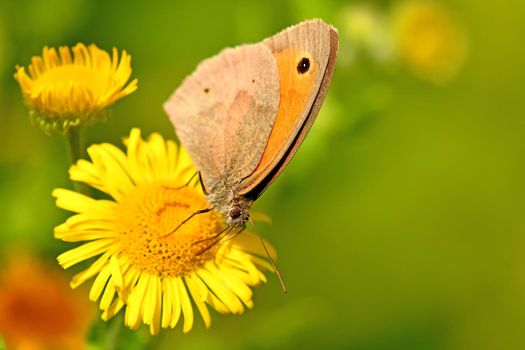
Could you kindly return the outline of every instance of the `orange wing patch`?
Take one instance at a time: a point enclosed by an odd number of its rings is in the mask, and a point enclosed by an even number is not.
[[[284,146],[289,143],[292,131],[299,121],[298,119],[303,113],[306,104],[311,94],[317,75],[318,65],[314,58],[309,55],[299,51],[293,47],[287,49],[279,52],[275,52],[274,56],[277,64],[280,82],[280,103],[278,113],[266,147],[259,164],[253,173],[258,177],[260,172],[265,172],[269,166],[274,165],[277,156],[279,156]]]

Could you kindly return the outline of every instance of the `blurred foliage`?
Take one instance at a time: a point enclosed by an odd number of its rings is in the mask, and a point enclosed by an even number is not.
[[[400,1],[343,1],[271,0],[263,2],[227,1],[177,1],[133,2],[73,0],[45,0],[23,1],[0,0],[0,219],[3,228],[0,243],[6,252],[13,245],[28,245],[52,261],[65,247],[52,238],[52,229],[68,215],[55,207],[50,194],[54,187],[71,187],[67,180],[67,158],[62,138],[46,136],[29,122],[19,89],[12,75],[16,64],[26,65],[46,45],[73,45],[79,41],[109,50],[113,46],[128,50],[133,58],[133,77],[139,78],[139,91],[115,106],[109,122],[90,127],[86,143],[107,142],[118,143],[136,125],[146,134],[157,131],[173,139],[173,129],[160,106],[199,61],[218,52],[223,47],[259,40],[305,18],[320,17],[340,28],[340,55],[328,97],[308,138],[286,171],[255,205],[255,210],[269,213],[274,224],[257,226],[278,249],[279,263],[291,292],[283,295],[275,278],[255,293],[255,308],[240,317],[215,315],[211,331],[200,324],[188,336],[179,331],[163,332],[158,348],[213,349],[316,349],[320,348],[382,350],[405,349],[517,349],[525,347],[525,202],[525,132],[523,91],[525,50],[520,44],[525,13],[524,1],[488,2],[465,0],[438,2],[464,32],[468,53],[454,77],[436,84],[412,69],[393,51],[377,60],[377,41],[370,52],[355,33],[355,17],[348,16],[348,11],[365,8],[365,17],[356,17],[378,36],[391,35],[389,19]]]

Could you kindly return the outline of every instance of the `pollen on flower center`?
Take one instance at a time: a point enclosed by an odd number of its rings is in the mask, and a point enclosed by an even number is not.
[[[213,212],[197,215],[177,229],[176,232],[171,233],[181,222],[197,211],[208,207],[208,203],[194,188],[188,187],[178,188],[168,183],[154,182],[138,186],[119,201],[117,209],[117,231],[123,255],[127,256],[132,264],[142,271],[161,276],[178,276],[190,273],[207,261],[213,258],[217,249],[216,245],[203,253],[201,252],[212,244],[213,240],[198,242],[215,236],[222,226],[217,214]]]

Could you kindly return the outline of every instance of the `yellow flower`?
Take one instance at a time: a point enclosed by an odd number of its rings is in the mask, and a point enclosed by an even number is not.
[[[38,259],[25,252],[11,252],[6,265],[0,272],[0,334],[5,340],[7,349],[85,349],[84,341],[91,319],[92,313],[89,303],[68,288],[67,283],[58,272]]]
[[[74,288],[96,275],[89,297],[93,301],[99,300],[103,319],[108,320],[125,306],[125,324],[134,330],[143,323],[149,325],[151,334],[157,334],[160,328],[174,328],[182,317],[184,333],[190,331],[194,321],[193,301],[208,328],[211,320],[207,305],[221,313],[241,314],[245,308],[253,307],[251,287],[266,281],[262,269],[273,270],[267,260],[261,258],[265,253],[257,237],[250,233],[243,233],[230,240],[224,240],[205,251],[223,227],[223,219],[214,212],[198,215],[183,225],[174,233],[170,234],[182,221],[198,210],[207,208],[208,204],[198,186],[185,184],[196,172],[186,151],[155,133],[146,141],[141,138],[139,129],[133,129],[125,142],[127,149],[126,154],[112,144],[93,145],[87,149],[92,161],[80,160],[70,170],[70,179],[85,183],[109,195],[112,199],[97,200],[69,190],[57,189],[53,192],[58,207],[77,213],[55,229],[56,238],[70,242],[88,242],[59,256],[58,261],[66,269],[85,260],[98,256],[91,266],[74,277],[70,285]]]
[[[394,44],[398,55],[411,71],[420,77],[436,83],[446,83],[455,77],[465,60],[467,48],[465,34],[463,29],[447,9],[432,1],[417,1],[411,0],[401,3],[394,12],[393,25]]]
[[[31,109],[36,122],[47,130],[67,131],[70,127],[79,125],[91,120],[104,117],[104,109],[121,98],[130,94],[137,89],[137,79],[126,85],[131,75],[131,56],[123,51],[119,60],[118,50],[113,47],[112,58],[108,52],[98,48],[93,44],[88,47],[80,43],[71,49],[62,45],[59,49],[44,47],[42,56],[33,57],[27,73],[25,67],[16,67],[15,79],[18,81],[26,102]]]

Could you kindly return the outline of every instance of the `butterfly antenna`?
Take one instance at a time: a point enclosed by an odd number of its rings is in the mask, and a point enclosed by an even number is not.
[[[257,232],[256,232],[264,249],[269,260],[273,268],[277,275],[283,291],[286,294],[288,290],[286,286],[285,282],[281,273],[275,262],[271,256],[269,252],[261,235]],[[249,220],[256,229],[256,227],[255,223],[250,217],[249,219]]]
[[[167,234],[160,237],[160,238],[164,238],[174,233],[183,225],[197,215],[201,214],[206,213],[212,210],[212,208],[207,208],[205,209],[199,210],[193,213],[188,217],[181,222],[176,228]]]

